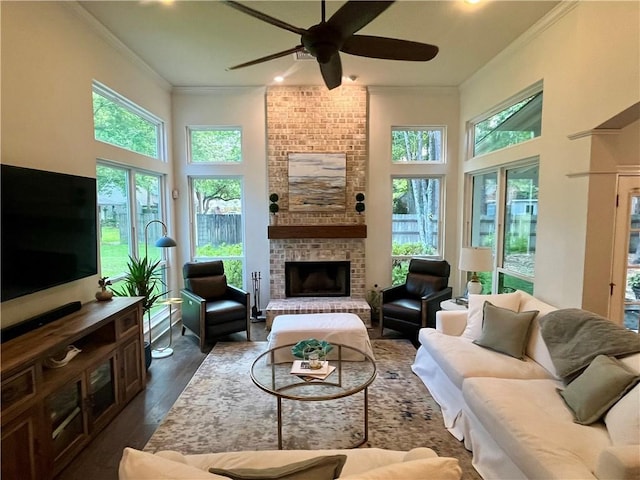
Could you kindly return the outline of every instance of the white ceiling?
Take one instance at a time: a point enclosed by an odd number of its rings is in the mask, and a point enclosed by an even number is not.
[[[235,71],[226,71],[228,67],[297,46],[301,39],[295,34],[253,18],[217,1],[80,1],[81,5],[116,37],[173,86],[242,86],[271,85],[275,75],[284,75],[288,85],[323,85],[316,60],[295,61],[292,55]],[[344,76],[357,75],[357,84],[373,86],[458,86],[557,5],[558,1],[486,0],[474,5],[458,0],[407,1],[399,0],[358,33],[404,39],[437,45],[441,49],[436,58],[428,62],[404,62],[363,58],[341,53]],[[298,27],[307,28],[320,22],[320,0],[299,1],[244,1],[246,5]],[[329,0],[325,6],[328,19],[343,3]]]

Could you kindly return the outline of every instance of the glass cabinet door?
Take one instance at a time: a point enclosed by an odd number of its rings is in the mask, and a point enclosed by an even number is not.
[[[58,459],[64,452],[83,436],[87,434],[87,430],[84,418],[82,406],[82,383],[79,379],[65,385],[49,396],[46,402],[51,428],[51,436],[53,448],[53,455],[54,459]]]
[[[102,362],[89,372],[87,389],[89,404],[89,417],[93,426],[113,407],[115,407],[117,402],[116,395],[116,383],[115,379],[116,375],[115,357],[112,356]]]

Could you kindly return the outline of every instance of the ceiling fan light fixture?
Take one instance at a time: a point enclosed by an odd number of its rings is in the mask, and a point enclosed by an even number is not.
[[[302,61],[311,60],[315,60],[315,58],[312,54],[305,50],[299,50],[294,53],[294,56],[295,60]]]

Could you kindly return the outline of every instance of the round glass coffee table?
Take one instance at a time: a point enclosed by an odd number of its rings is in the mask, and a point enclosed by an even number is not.
[[[303,373],[299,375],[291,373],[295,360],[300,360],[291,353],[291,349],[295,344],[284,345],[265,351],[252,364],[250,373],[252,381],[262,390],[276,397],[277,401],[278,449],[282,449],[282,400],[313,401],[327,401],[350,396],[363,391],[364,407],[364,428],[362,439],[351,447],[355,448],[363,444],[368,440],[368,387],[374,380],[376,376],[376,363],[367,353],[353,347],[332,343],[333,349],[328,356],[328,364],[332,371],[323,379],[311,379]],[[346,361],[341,358],[353,358],[361,354],[362,361]],[[279,359],[279,363],[274,362],[275,357]],[[288,361],[282,362],[283,357]]]

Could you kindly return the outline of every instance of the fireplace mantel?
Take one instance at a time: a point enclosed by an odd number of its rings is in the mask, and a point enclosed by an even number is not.
[[[268,226],[268,239],[299,239],[322,238],[367,238],[367,226],[363,224],[357,224],[355,225],[278,225]]]

